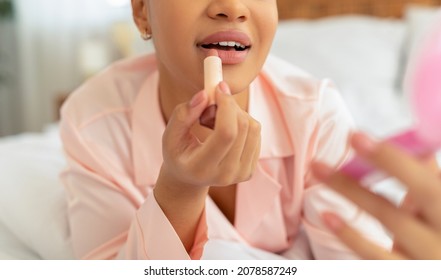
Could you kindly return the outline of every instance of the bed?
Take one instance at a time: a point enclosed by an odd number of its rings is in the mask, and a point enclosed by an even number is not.
[[[406,66],[426,30],[436,15],[441,4],[441,0],[406,1],[402,0],[340,0],[336,1],[322,0],[279,0],[280,23],[271,52],[303,68],[318,77],[333,79],[339,88],[359,127],[376,136],[383,137],[411,125],[413,120],[409,109],[408,94],[402,84]],[[39,133],[28,133],[0,138],[0,259],[73,259],[70,244],[63,187],[57,177],[65,163],[59,138],[57,124],[51,124]],[[223,244],[213,244],[215,248],[222,247],[226,255],[210,257],[215,257],[270,258],[264,253]],[[377,190],[397,201],[401,200],[402,192],[394,181],[386,181],[376,186]]]

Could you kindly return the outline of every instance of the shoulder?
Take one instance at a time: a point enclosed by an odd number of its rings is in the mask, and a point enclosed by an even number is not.
[[[343,138],[354,126],[352,117],[340,93],[333,82],[328,79],[319,79],[314,77],[305,71],[294,66],[280,59],[273,57],[269,57],[261,74],[267,87],[271,87],[271,91],[278,105],[277,110],[279,110],[286,124],[287,129],[292,137],[293,141],[303,141],[303,143],[313,143],[322,139],[330,140],[340,138],[335,136],[340,134]]]
[[[310,101],[318,100],[325,91],[337,91],[332,81],[328,79],[320,79],[315,77],[306,71],[283,60],[270,54],[263,68],[262,73],[271,85],[279,98],[292,98],[305,101],[309,100]]]
[[[88,80],[72,93],[64,104],[61,110],[61,114],[62,118],[68,118],[78,126],[97,117],[118,111],[130,110],[141,88],[147,77],[157,69],[155,55],[144,55],[137,57],[121,60],[114,63],[93,77]]]

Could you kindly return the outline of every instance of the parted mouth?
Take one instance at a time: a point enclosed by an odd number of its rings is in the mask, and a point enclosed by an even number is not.
[[[216,42],[208,44],[201,44],[201,47],[208,49],[215,49],[219,50],[232,51],[233,49],[236,51],[243,51],[251,47],[242,44],[238,42],[232,41],[223,41],[221,42]]]
[[[208,49],[213,49],[227,51],[244,51],[251,48],[251,41],[248,35],[242,32],[238,31],[224,31],[222,32],[218,32],[208,36],[199,43],[197,45],[203,48]]]

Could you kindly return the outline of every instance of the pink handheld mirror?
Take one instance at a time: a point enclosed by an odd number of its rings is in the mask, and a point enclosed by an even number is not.
[[[385,140],[396,145],[405,151],[417,157],[423,157],[432,154],[441,148],[441,13],[439,18],[412,62],[410,69],[406,77],[407,80],[406,85],[410,91],[413,112],[416,118],[416,123],[414,127],[404,132],[400,133]],[[371,184],[387,177],[383,172],[378,171],[371,165],[356,155],[352,160],[342,166],[341,170],[345,173],[358,180]]]

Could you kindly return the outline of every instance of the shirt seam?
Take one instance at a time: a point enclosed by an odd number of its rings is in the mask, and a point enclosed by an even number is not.
[[[135,216],[138,229],[139,230],[141,234],[140,234],[143,250],[144,255],[146,259],[150,259],[147,253],[146,245],[144,237],[144,233],[140,222],[138,213],[136,213]]]
[[[95,114],[91,117],[84,121],[79,124],[77,128],[79,130],[81,130],[92,124],[97,121],[107,116],[108,115],[119,113],[128,112],[132,111],[132,108],[130,107],[124,107],[122,108],[118,108],[102,112]],[[70,119],[69,116],[68,119]]]

